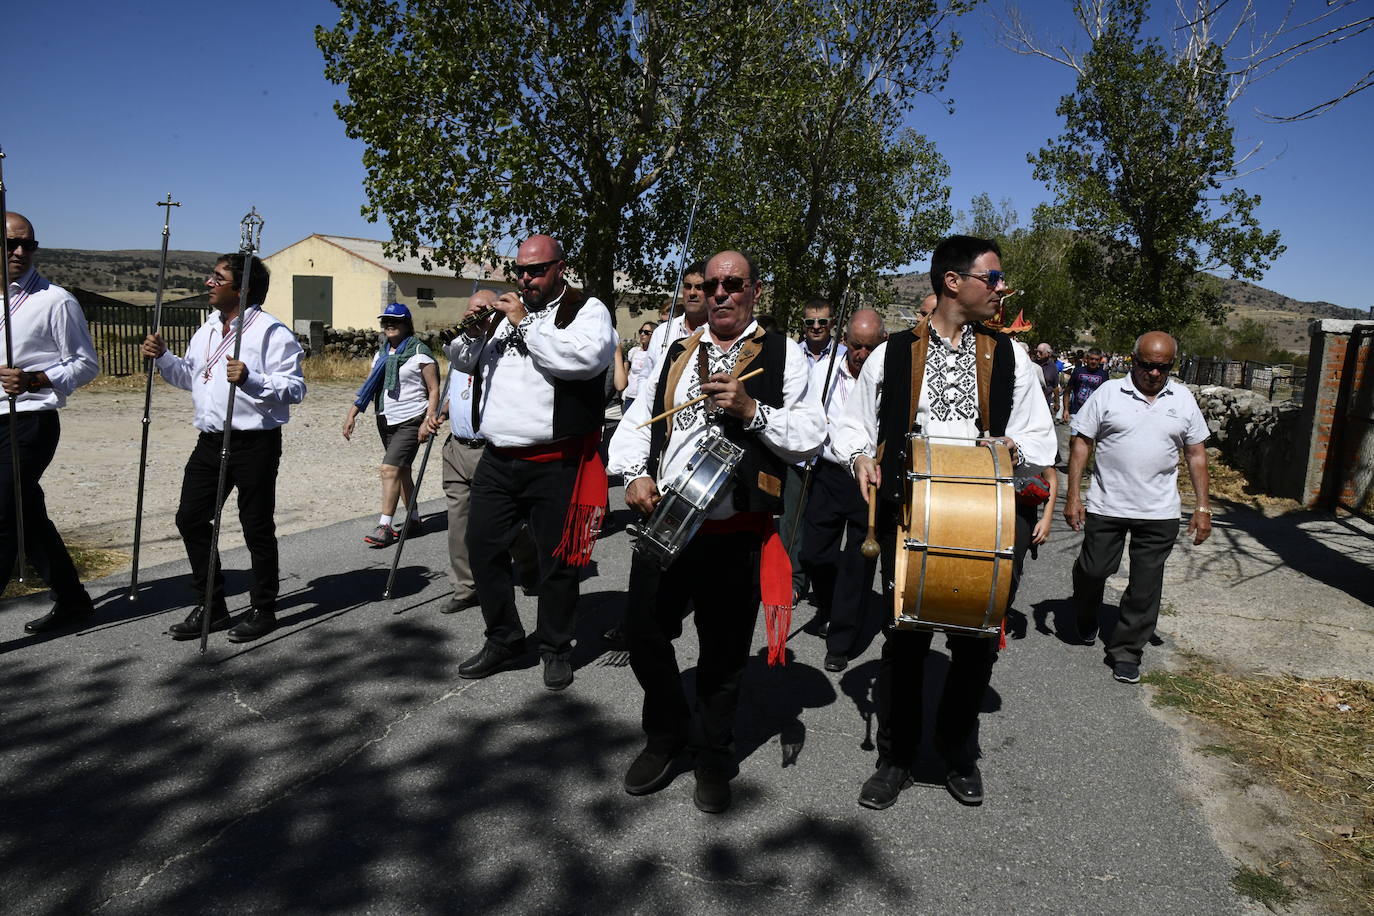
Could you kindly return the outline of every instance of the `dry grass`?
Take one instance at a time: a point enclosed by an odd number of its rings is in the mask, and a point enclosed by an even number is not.
[[[1182,672],[1151,672],[1145,680],[1156,688],[1155,703],[1179,708],[1228,730],[1235,738],[1223,747],[1224,755],[1242,763],[1307,803],[1301,806],[1298,834],[1322,848],[1330,872],[1327,884],[1334,895],[1333,903],[1351,912],[1374,912],[1374,683],[1336,678],[1308,680],[1290,676],[1235,676],[1218,670],[1201,659],[1190,656]]]
[[[1210,495],[1213,499],[1251,508],[1269,517],[1300,511],[1304,508],[1298,501],[1288,498],[1268,495],[1252,484],[1243,472],[1232,467],[1219,458],[1209,456],[1208,466]],[[1179,483],[1185,512],[1189,512],[1195,503],[1195,496],[1185,462],[1180,457],[1179,468]]]
[[[130,559],[129,555],[119,552],[68,544],[68,548],[82,581],[89,581],[103,576],[128,563]],[[22,585],[16,580],[11,580],[0,597],[5,598],[18,597],[44,591],[47,587],[34,569],[26,564],[25,571],[25,580]]]

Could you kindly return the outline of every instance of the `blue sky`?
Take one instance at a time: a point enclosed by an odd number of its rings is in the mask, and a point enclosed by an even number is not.
[[[161,210],[153,205],[169,191],[184,205],[172,215],[173,248],[219,250],[238,248],[238,221],[253,204],[267,217],[262,247],[269,254],[314,232],[382,238],[386,229],[363,220],[361,145],[346,138],[331,108],[340,91],[325,80],[312,28],[336,20],[335,6],[322,0],[248,1],[231,6],[164,2],[82,2],[25,3],[6,13],[7,48],[13,56],[22,40],[25,64],[10,67],[6,126],[0,134],[9,207],[30,215],[45,246],[69,248],[156,248],[160,243]],[[1354,268],[1367,263],[1374,209],[1369,147],[1374,138],[1374,91],[1364,93],[1319,119],[1295,125],[1266,125],[1252,115],[1254,109],[1299,110],[1368,69],[1369,42],[1359,38],[1334,54],[1312,57],[1253,88],[1235,109],[1238,143],[1261,141],[1268,166],[1241,184],[1264,199],[1258,214],[1265,228],[1280,228],[1288,250],[1261,282],[1291,297],[1369,309],[1374,296]],[[989,15],[982,11],[958,22],[966,44],[955,61],[947,94],[957,100],[954,116],[927,102],[911,115],[911,124],[934,139],[951,166],[952,204],[963,210],[977,192],[1009,199],[1024,221],[1049,192],[1033,178],[1025,156],[1059,133],[1058,98],[1072,89],[1072,71],[997,47]],[[1039,20],[1046,30],[1070,27],[1062,13]],[[1044,0],[1024,7],[1041,13],[1052,6]]]

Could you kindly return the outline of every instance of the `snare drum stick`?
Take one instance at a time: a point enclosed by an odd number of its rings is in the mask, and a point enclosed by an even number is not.
[[[876,486],[870,484],[868,495],[868,529],[867,536],[861,545],[860,550],[862,556],[867,559],[874,559],[879,556],[880,548],[875,535],[875,524],[877,500]]]
[[[664,412],[638,425],[635,429],[641,429],[657,421],[673,415],[677,412],[700,402],[712,396],[711,394],[702,394]],[[740,376],[738,380],[742,382],[764,372],[763,367]]]

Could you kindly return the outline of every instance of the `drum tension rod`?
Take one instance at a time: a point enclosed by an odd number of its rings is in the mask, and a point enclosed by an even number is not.
[[[1013,557],[1013,549],[1009,547],[994,549],[955,546],[932,544],[925,544],[916,539],[908,538],[905,542],[905,548],[911,550],[938,551],[958,553],[968,553],[989,554],[1000,557]]]
[[[943,480],[956,481],[968,480],[989,483],[1005,483],[1014,482],[1014,476],[963,475],[926,473],[911,471],[907,473],[907,479],[913,482],[927,480],[939,481]]]

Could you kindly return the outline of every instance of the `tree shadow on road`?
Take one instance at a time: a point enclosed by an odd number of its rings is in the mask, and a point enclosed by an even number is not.
[[[514,704],[453,678],[452,634],[427,623],[394,618],[362,652],[355,632],[312,630],[294,652],[268,655],[252,664],[152,666],[133,656],[85,662],[20,658],[0,674],[7,697],[24,697],[0,711],[8,749],[0,763],[6,815],[0,821],[0,871],[7,896],[30,912],[396,912],[627,911],[688,912],[710,907],[771,905],[782,890],[799,906],[825,904],[857,882],[885,905],[899,905],[914,892],[902,877],[888,873],[875,840],[856,826],[802,814],[718,818],[708,831],[682,831],[669,794],[633,800],[619,787],[623,765],[641,740],[637,732],[581,696],[537,694]],[[758,791],[742,785],[741,800]]]

